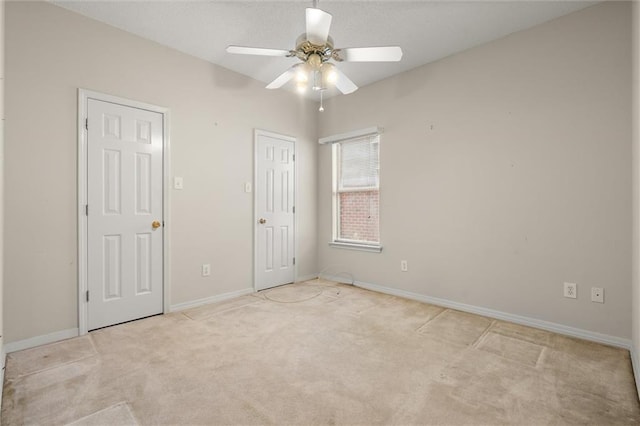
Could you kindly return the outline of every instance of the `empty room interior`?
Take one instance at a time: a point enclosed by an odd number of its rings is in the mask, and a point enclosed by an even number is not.
[[[640,164],[639,5],[634,1],[105,1],[0,1],[0,331],[3,424],[141,425],[146,424],[486,424],[640,424]]]

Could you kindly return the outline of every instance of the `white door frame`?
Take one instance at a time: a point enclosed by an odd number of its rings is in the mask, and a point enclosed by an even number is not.
[[[168,108],[161,107],[127,99],[79,88],[78,93],[78,185],[77,199],[78,235],[78,314],[79,336],[88,333],[86,292],[88,288],[87,271],[88,260],[87,255],[88,233],[88,223],[86,214],[87,194],[87,136],[86,125],[88,100],[92,99],[150,111],[159,113],[163,115],[163,190],[163,215],[164,225],[162,229],[163,235],[163,312],[167,314],[170,310],[170,302],[169,298],[171,285],[170,262],[170,235],[169,231],[170,227],[170,138],[169,128],[170,112]]]
[[[265,136],[292,142],[294,147],[294,160],[293,164],[294,170],[294,208],[298,203],[298,183],[297,152],[297,145],[295,137],[280,134],[260,129],[254,129],[254,180],[253,184],[254,200],[253,228],[254,240],[254,254],[253,283],[254,292],[258,291],[257,275],[258,265],[258,234],[259,230],[257,223],[259,217],[258,206],[258,153],[258,136]],[[298,281],[298,264],[297,260],[298,230],[297,211],[294,210],[293,220],[294,222],[294,229],[293,256],[296,260],[294,267],[294,282]]]

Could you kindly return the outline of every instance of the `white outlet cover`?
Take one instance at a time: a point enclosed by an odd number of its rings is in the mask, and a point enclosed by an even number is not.
[[[564,297],[571,298],[577,298],[577,284],[575,283],[571,283],[565,282],[564,285]]]
[[[252,184],[250,182],[246,182],[244,185],[244,189],[245,193],[251,193],[252,189]]]
[[[591,292],[591,301],[597,303],[604,303],[604,288],[592,287]]]

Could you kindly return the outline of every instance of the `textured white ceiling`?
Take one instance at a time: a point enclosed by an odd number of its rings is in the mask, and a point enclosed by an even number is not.
[[[354,47],[399,45],[405,53],[400,63],[342,63],[338,66],[360,87],[501,37],[539,24],[597,3],[578,1],[344,1],[326,0],[318,2],[318,7],[332,14],[333,20],[330,33],[337,47]],[[293,58],[276,58],[227,54],[224,49],[230,44],[283,49],[293,49],[297,37],[304,32],[304,9],[312,5],[311,1],[112,1],[89,0],[81,1],[51,0],[54,4],[230,69],[266,83],[272,80],[297,61]]]

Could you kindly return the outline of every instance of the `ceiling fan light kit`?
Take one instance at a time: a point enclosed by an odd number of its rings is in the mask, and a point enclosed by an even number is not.
[[[329,34],[332,19],[332,15],[320,9],[314,7],[306,9],[306,32],[297,38],[295,50],[271,49],[230,45],[226,48],[227,53],[283,57],[294,57],[303,62],[294,65],[287,70],[266,86],[267,89],[277,89],[294,80],[297,91],[303,93],[309,89],[320,93],[320,106],[319,111],[323,112],[322,97],[323,91],[330,87],[334,87],[342,93],[348,94],[353,92],[359,88],[329,60],[340,62],[346,61],[355,62],[396,62],[402,59],[402,49],[396,46],[380,47],[346,48],[336,49]]]

